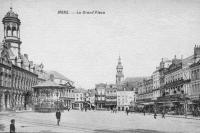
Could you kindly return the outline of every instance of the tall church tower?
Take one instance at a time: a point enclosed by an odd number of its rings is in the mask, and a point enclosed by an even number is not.
[[[3,19],[2,22],[4,26],[4,39],[5,43],[7,43],[10,50],[12,51],[11,56],[10,58],[12,59],[19,58],[20,56],[20,47],[21,43],[20,38],[20,25],[21,23],[18,17],[18,14],[14,13],[12,9],[12,7],[10,7],[10,11],[6,13],[6,14]]]
[[[118,63],[116,69],[117,70],[116,77],[116,84],[119,85],[121,84],[124,78],[123,70],[123,66],[122,65],[120,56],[119,55]]]

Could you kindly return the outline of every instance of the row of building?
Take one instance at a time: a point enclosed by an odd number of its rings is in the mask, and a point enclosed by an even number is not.
[[[78,90],[74,91],[75,99],[76,109],[88,108],[100,110],[110,110],[115,109],[123,111],[130,108],[132,105],[133,107],[136,101],[136,87],[135,87],[138,80],[136,80],[133,82],[128,81],[131,80],[128,78],[124,80],[123,67],[121,62],[121,58],[119,56],[118,63],[116,69],[116,82],[115,84],[111,84],[103,83],[96,84],[94,89],[85,90],[81,89],[76,89]]]
[[[190,57],[178,59],[175,55],[172,60],[162,59],[159,65],[149,78],[147,78],[142,81],[138,82],[137,89],[138,91],[136,103],[137,103],[138,107],[141,106],[150,112],[154,112],[155,110],[159,112],[163,110],[176,114],[185,114],[197,112],[199,111],[200,103],[200,75],[199,70],[200,72],[200,46],[194,46],[194,52]]]

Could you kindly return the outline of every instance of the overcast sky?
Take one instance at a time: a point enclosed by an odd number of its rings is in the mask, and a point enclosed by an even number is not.
[[[30,59],[37,63],[43,62],[45,70],[55,70],[61,73],[73,81],[80,86],[86,89],[94,87],[96,83],[115,83],[116,67],[119,54],[121,55],[125,78],[139,76],[150,76],[158,65],[162,57],[173,58],[175,54],[180,58],[189,56],[193,54],[193,48],[195,44],[200,44],[200,1],[196,0],[108,0],[32,0],[13,0],[12,4],[14,12],[18,13],[21,23],[21,39],[22,43],[21,48],[22,53],[28,53]],[[70,14],[57,14],[58,10],[69,10],[70,12],[83,11],[89,11],[96,10],[103,11],[107,14],[102,15],[92,14],[88,15]],[[5,14],[9,11],[10,3],[8,0],[0,0],[0,18],[3,18]],[[0,39],[3,40],[3,24],[0,25]]]

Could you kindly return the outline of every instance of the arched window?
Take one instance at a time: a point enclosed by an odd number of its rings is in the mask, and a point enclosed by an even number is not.
[[[12,27],[12,36],[18,37],[17,36],[17,32],[16,27]]]
[[[6,36],[7,34],[7,36],[11,36],[11,30],[10,26],[7,26]]]

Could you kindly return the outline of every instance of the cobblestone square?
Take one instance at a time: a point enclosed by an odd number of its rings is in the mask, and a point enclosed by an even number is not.
[[[72,110],[68,112],[62,112],[60,126],[56,126],[56,120],[55,113],[39,113],[31,112],[11,113],[7,113],[1,114],[0,121],[0,132],[8,132],[9,128],[10,120],[14,118],[16,120],[16,124],[15,124],[17,132],[36,132],[47,133],[51,132],[87,133],[117,133],[121,132],[126,133],[200,133],[200,120],[187,119],[183,118],[165,117],[167,118],[163,119],[159,116],[155,120],[152,114],[148,114],[144,115],[139,113],[132,113],[127,116],[124,112],[112,113],[108,111],[89,111],[85,112]]]

